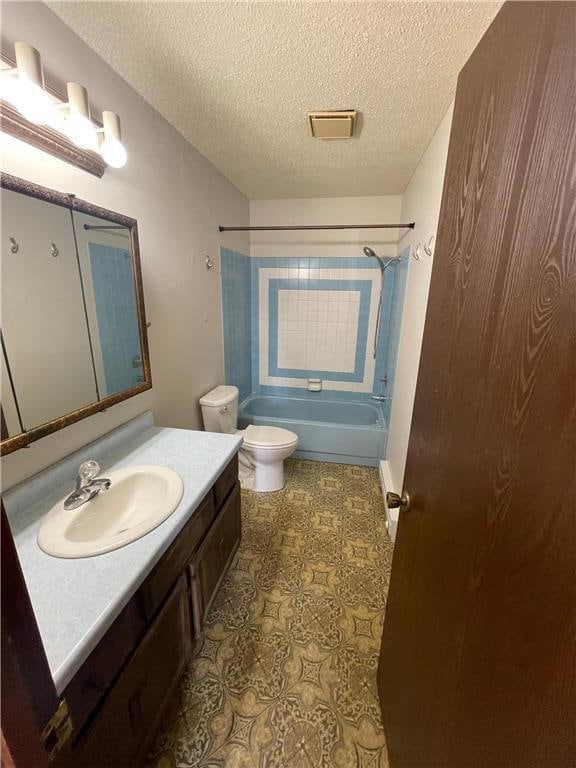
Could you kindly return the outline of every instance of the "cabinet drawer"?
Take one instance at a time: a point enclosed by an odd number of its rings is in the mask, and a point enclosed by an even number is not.
[[[236,454],[223,471],[222,473],[216,481],[214,487],[214,498],[216,509],[218,510],[226,498],[228,494],[238,480],[238,457]]]
[[[74,763],[85,768],[102,768],[106,766],[130,766],[137,764],[158,726],[158,721],[167,700],[173,692],[190,657],[191,645],[189,626],[190,622],[186,579],[182,577],[112,690],[106,703],[77,749]]]
[[[64,693],[69,705],[71,715],[77,732],[81,730],[91,713],[95,710],[110,688],[128,658],[145,632],[146,624],[137,599],[133,598],[124,609],[67,687]]]
[[[239,483],[235,484],[213,526],[194,559],[192,566],[192,594],[195,635],[200,634],[207,613],[221,581],[240,541],[241,533],[241,499]]]
[[[212,492],[209,492],[169,549],[165,554],[142,586],[139,592],[145,616],[149,620],[153,617],[176,580],[186,568],[194,553],[212,522],[215,516],[215,510]]]

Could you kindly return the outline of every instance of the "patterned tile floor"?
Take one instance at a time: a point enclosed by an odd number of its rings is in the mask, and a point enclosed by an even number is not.
[[[376,688],[376,671],[392,551],[384,525],[381,493],[376,469],[294,460],[286,461],[286,487],[272,494],[243,493],[243,539],[237,555],[213,605],[202,645],[198,647],[150,755],[150,767],[165,768],[384,768],[387,759]]]

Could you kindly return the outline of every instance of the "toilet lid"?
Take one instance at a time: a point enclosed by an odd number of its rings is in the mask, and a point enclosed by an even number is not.
[[[250,425],[243,431],[244,442],[255,447],[278,447],[288,445],[298,441],[298,436],[294,433],[286,429],[268,426],[258,426]]]

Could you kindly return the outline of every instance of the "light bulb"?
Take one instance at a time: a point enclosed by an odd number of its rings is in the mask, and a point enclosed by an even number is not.
[[[127,163],[127,153],[125,148],[121,142],[114,138],[105,138],[100,147],[100,152],[103,158],[108,165],[114,168],[121,168]]]
[[[51,106],[51,101],[46,91],[38,85],[24,78],[20,77],[14,95],[14,102],[17,109],[24,117],[27,121],[37,124],[42,124],[48,122],[50,118]]]
[[[50,120],[51,102],[48,94],[44,89],[44,81],[40,55],[38,51],[31,46],[21,42],[15,42],[16,63],[18,72],[18,82],[14,91],[13,102],[16,107],[28,121],[38,124],[46,123]]]
[[[87,89],[78,83],[67,82],[68,108],[68,113],[65,123],[65,131],[71,141],[81,148],[88,149],[96,149],[97,145],[97,136],[96,129],[90,118],[90,110]]]
[[[71,114],[66,120],[66,133],[72,142],[78,146],[85,149],[96,149],[97,145],[97,135],[95,126],[88,118],[78,114]]]
[[[18,80],[14,70],[9,71],[0,75],[0,98],[9,103],[15,105],[17,92]]]
[[[121,168],[126,164],[127,158],[127,153],[121,141],[121,136],[120,121],[117,114],[107,110],[103,110],[102,115],[104,137],[100,145],[100,152],[102,157],[109,166],[116,168]]]

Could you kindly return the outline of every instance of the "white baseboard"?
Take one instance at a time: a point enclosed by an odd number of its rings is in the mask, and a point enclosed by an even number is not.
[[[398,492],[394,486],[388,463],[387,461],[383,460],[379,462],[379,475],[384,501],[387,529],[391,539],[395,541],[398,522],[399,509],[388,509],[386,502],[386,492]]]

